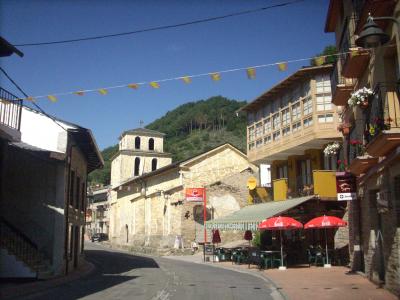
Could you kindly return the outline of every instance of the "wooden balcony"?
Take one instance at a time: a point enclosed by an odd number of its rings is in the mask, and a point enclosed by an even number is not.
[[[331,200],[337,200],[336,176],[336,171],[330,170],[314,170],[313,173],[314,190],[314,194],[319,195],[320,199]]]
[[[370,169],[370,168],[378,163],[378,159],[377,157],[363,156],[359,156],[354,159],[351,162],[349,166],[349,171],[356,176],[358,176],[364,173]]]
[[[288,187],[288,179],[286,178],[283,178],[279,179],[273,180],[273,200],[276,201],[280,201],[285,200],[287,199]]]
[[[332,72],[331,77],[332,102],[334,104],[337,106],[346,106],[347,104],[348,99],[350,98],[351,94],[354,90],[354,88],[355,84],[353,79],[349,78],[345,78],[340,74],[338,70],[338,66],[342,63],[339,61],[335,66]]]
[[[342,75],[347,78],[360,78],[364,72],[368,65],[370,58],[370,53],[368,50],[360,48],[350,48],[349,51],[351,52],[346,54],[345,59],[342,70]]]
[[[371,132],[367,138],[366,152],[373,157],[382,157],[387,155],[397,147],[400,146],[400,110],[398,90],[399,86],[398,84],[389,84],[381,83],[376,87],[371,103],[371,108],[370,113],[367,117],[369,121],[369,127],[374,126],[375,130],[372,135]]]

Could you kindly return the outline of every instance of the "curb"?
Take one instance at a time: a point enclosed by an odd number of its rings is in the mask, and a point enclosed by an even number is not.
[[[95,266],[91,263],[85,260],[82,267],[65,276],[55,278],[43,281],[38,281],[27,283],[21,284],[17,284],[14,286],[8,288],[0,289],[0,297],[2,300],[6,300],[29,295],[30,296],[35,296],[41,292],[61,285],[87,276],[95,271]]]

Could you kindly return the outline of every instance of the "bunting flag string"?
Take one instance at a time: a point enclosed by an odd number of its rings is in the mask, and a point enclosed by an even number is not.
[[[186,84],[190,84],[196,78],[208,76],[214,81],[221,81],[222,74],[240,71],[245,71],[248,79],[256,79],[256,69],[276,66],[280,72],[287,71],[289,63],[294,63],[306,61],[313,61],[316,66],[320,66],[324,64],[328,57],[336,56],[337,57],[348,54],[352,56],[359,54],[358,50],[349,50],[351,51],[321,56],[289,60],[272,63],[253,66],[218,71],[218,72],[205,73],[193,75],[188,75],[164,79],[144,82],[139,82],[93,89],[82,89],[82,90],[60,93],[54,93],[46,95],[32,96],[25,98],[21,98],[22,100],[26,100],[34,102],[39,99],[46,98],[53,102],[58,102],[58,97],[63,96],[72,95],[83,96],[89,93],[96,92],[102,95],[107,95],[111,89],[126,88],[130,88],[137,91],[141,85],[148,85],[152,88],[159,89],[162,82],[174,81],[179,80]],[[363,51],[371,51],[367,49],[363,49]],[[388,47],[393,45],[385,46],[383,47]]]

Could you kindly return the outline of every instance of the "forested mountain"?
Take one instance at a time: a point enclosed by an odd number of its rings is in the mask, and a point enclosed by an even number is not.
[[[169,112],[164,116],[149,124],[146,128],[162,132],[166,134],[164,142],[164,151],[172,154],[174,161],[186,159],[213,148],[223,143],[228,142],[245,152],[246,138],[246,121],[244,116],[236,116],[236,111],[241,107],[245,105],[246,101],[241,101],[231,100],[220,96],[216,96],[205,100],[201,100],[184,104]],[[93,184],[98,183],[109,184],[110,180],[110,159],[118,150],[118,145],[106,148],[102,152],[105,162],[105,166],[102,170],[98,170],[91,173],[88,180]]]

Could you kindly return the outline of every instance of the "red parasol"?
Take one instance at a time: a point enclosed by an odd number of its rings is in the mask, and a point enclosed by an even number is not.
[[[326,215],[319,217],[313,219],[306,223],[304,227],[305,229],[314,228],[332,228],[343,227],[347,225],[347,222],[337,217],[331,216],[324,216]]]
[[[212,232],[212,241],[213,245],[214,243],[218,244],[222,242],[221,241],[220,234],[218,229],[214,229]]]
[[[327,228],[334,228],[343,227],[347,225],[347,222],[337,217],[331,216],[327,216],[323,215],[325,216],[318,217],[311,220],[305,224],[304,228],[307,229],[325,228],[326,250],[326,267],[330,267],[329,260],[328,252],[327,239],[327,231],[326,233]]]
[[[260,223],[258,226],[259,229],[274,230],[285,230],[301,228],[303,227],[302,223],[301,223],[294,219],[289,217],[284,217],[278,216],[280,217],[276,217],[270,218]]]
[[[281,253],[281,265],[279,269],[283,270],[286,269],[283,265],[283,255],[282,234],[282,230],[298,229],[303,228],[303,224],[292,218],[288,217],[284,217],[278,216],[280,217],[273,217],[266,220],[260,223],[258,226],[259,229],[274,230],[278,230],[280,231]]]

